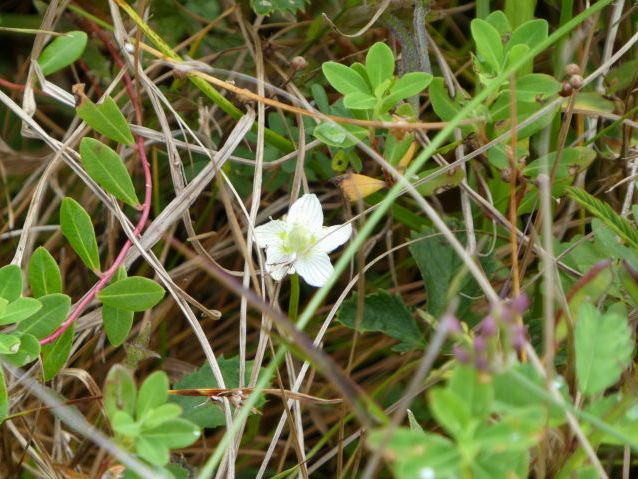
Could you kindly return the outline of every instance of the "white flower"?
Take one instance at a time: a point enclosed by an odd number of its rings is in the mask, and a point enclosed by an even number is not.
[[[352,232],[351,224],[338,225],[327,227],[323,227],[323,214],[321,205],[316,195],[312,194],[306,194],[293,203],[289,211],[288,215],[279,220],[272,220],[268,223],[255,228],[255,239],[258,246],[266,249],[266,270],[274,280],[280,281],[286,274],[298,273],[308,284],[317,287],[322,286],[334,271],[328,253],[345,243],[350,237]]]

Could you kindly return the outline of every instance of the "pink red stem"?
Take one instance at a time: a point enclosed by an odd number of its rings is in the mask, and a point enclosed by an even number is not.
[[[117,270],[123,263],[127,253],[133,245],[132,241],[128,238],[112,265],[102,274],[100,279],[76,304],[68,317],[55,332],[40,341],[41,346],[54,341],[65,332],[84,311],[93,300],[97,294],[112,278]],[[145,179],[145,193],[140,218],[133,232],[134,237],[139,235],[145,226],[150,213],[152,194],[152,178],[151,171],[144,147],[144,139],[137,134],[135,144],[143,170]],[[123,77],[125,82],[126,88],[134,108],[137,123],[142,126],[142,117],[141,108],[130,77],[126,72]],[[99,32],[98,35],[106,45],[118,66],[123,68],[124,64],[108,38],[105,38],[104,32]]]

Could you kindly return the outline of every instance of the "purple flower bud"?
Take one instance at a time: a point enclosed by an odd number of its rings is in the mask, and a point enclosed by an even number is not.
[[[488,371],[489,369],[489,363],[487,357],[484,355],[477,355],[475,358],[474,362],[476,369],[484,371]]]
[[[489,315],[480,322],[479,329],[481,335],[488,337],[494,336],[498,331],[498,326],[493,316]]]
[[[513,309],[520,314],[523,314],[530,306],[530,301],[525,293],[521,293],[520,295],[513,299],[511,304]]]
[[[513,347],[518,351],[523,349],[527,342],[527,330],[526,326],[522,325],[518,325],[511,328],[511,342]]]
[[[481,336],[476,336],[474,339],[473,344],[475,351],[480,352],[484,352],[486,349],[487,344],[485,338]]]
[[[459,363],[466,364],[468,364],[470,360],[470,356],[466,348],[461,345],[457,344],[453,346],[453,354],[456,359]]]
[[[458,334],[462,332],[462,328],[460,322],[456,317],[452,315],[447,314],[440,319],[443,321],[445,326],[450,333],[454,334]]]

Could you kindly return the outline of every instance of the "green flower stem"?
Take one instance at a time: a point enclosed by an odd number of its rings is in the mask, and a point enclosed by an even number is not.
[[[289,302],[288,315],[292,323],[296,323],[298,315],[299,300],[300,292],[300,287],[299,274],[295,273],[291,275],[291,289]]]

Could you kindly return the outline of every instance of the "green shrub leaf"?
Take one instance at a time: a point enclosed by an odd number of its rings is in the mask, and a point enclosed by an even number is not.
[[[36,299],[28,297],[20,297],[6,306],[2,315],[0,318],[0,325],[5,325],[17,323],[26,319],[33,315],[42,308],[42,304]]]
[[[62,36],[58,36],[46,46],[39,57],[38,62],[44,75],[49,75],[62,69],[78,60],[84,51],[87,43],[87,33],[80,31],[71,31]]]
[[[372,95],[372,92],[366,80],[357,72],[351,68],[336,62],[327,62],[322,64],[322,70],[325,76],[334,89],[345,95],[351,93],[360,92]]]
[[[63,234],[67,240],[86,266],[95,272],[100,271],[100,263],[97,242],[91,218],[81,205],[71,198],[67,197],[63,199],[60,210],[60,224]]]
[[[392,77],[395,69],[395,60],[392,51],[385,43],[377,42],[369,49],[366,56],[365,65],[368,77],[373,89]]]
[[[480,19],[474,19],[471,23],[471,28],[472,36],[475,42],[476,46],[477,55],[480,61],[487,63],[492,69],[494,73],[499,73],[501,69],[501,65],[503,60],[503,46],[499,32],[494,27],[484,20]]]
[[[44,345],[41,352],[43,373],[43,379],[47,381],[51,380],[62,368],[65,364],[70,354],[74,335],[74,324],[71,324],[63,334],[51,343]]]
[[[40,353],[41,348],[38,339],[33,336],[28,334],[20,335],[20,346],[18,351],[12,354],[3,356],[4,360],[17,367],[23,366],[37,359]]]
[[[0,298],[3,298],[10,302],[15,300],[20,297],[23,285],[22,274],[20,268],[16,265],[11,264],[0,268]]]
[[[147,278],[134,276],[116,282],[108,286],[98,293],[97,298],[104,304],[112,307],[129,311],[144,311],[156,305],[164,297],[164,290],[159,284]]]
[[[18,335],[12,334],[0,334],[0,354],[4,355],[8,355],[13,354],[19,351],[20,345],[20,339]]]
[[[32,294],[36,298],[50,294],[62,292],[62,280],[59,268],[53,256],[44,247],[38,247],[34,252],[29,260],[28,275],[28,279]]]
[[[84,137],[80,144],[80,153],[83,164],[88,174],[101,186],[107,191],[122,201],[132,206],[137,206],[139,203],[132,180],[125,166],[117,153],[109,147],[99,141],[92,138]]]
[[[64,294],[56,293],[38,298],[43,307],[18,325],[17,330],[22,334],[27,333],[32,335],[39,339],[43,339],[53,333],[61,324],[66,319],[70,309],[71,303],[70,297]]]
[[[88,97],[84,96],[76,108],[78,116],[97,132],[119,143],[130,146],[134,144],[134,140],[129,125],[119,109],[115,101],[110,96],[106,97],[102,103],[98,104],[93,103]]]

